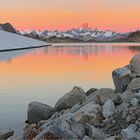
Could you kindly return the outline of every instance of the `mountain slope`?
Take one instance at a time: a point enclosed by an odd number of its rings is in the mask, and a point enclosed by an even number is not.
[[[6,23],[4,24],[0,24],[0,30],[9,32],[19,34],[21,33],[15,29],[10,23]]]
[[[135,31],[137,32],[130,33],[127,38],[128,42],[140,42],[140,31]]]

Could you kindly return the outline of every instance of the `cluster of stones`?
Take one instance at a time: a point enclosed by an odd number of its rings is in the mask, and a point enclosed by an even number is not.
[[[35,102],[30,103],[28,107],[28,116],[27,125],[24,129],[23,139],[34,140],[140,140],[140,55],[135,55],[130,62],[130,64],[122,68],[117,69],[113,71],[112,75],[115,87],[115,90],[109,88],[105,88],[99,89],[93,88],[86,92],[80,87],[75,87],[61,98],[57,102],[54,108],[47,105],[41,103]]]

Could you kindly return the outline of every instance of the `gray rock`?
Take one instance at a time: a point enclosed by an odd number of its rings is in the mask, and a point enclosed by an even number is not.
[[[106,139],[104,140],[122,140],[120,136],[113,136],[109,137]]]
[[[34,139],[34,140],[43,139],[44,139],[45,136],[46,138],[46,134],[50,133],[54,136],[58,137],[58,139],[73,139],[71,140],[83,139],[83,138],[86,134],[85,129],[83,125],[74,121],[73,116],[73,114],[69,112],[68,112],[64,114],[59,116],[56,118],[50,118],[44,125],[40,127],[40,131],[41,131]]]
[[[107,137],[102,130],[99,129],[94,127],[95,126],[89,125],[87,125],[86,128],[87,134],[90,138],[98,140],[103,140],[107,138]]]
[[[131,100],[134,96],[134,94],[131,89],[128,89],[120,95],[123,102],[127,102]]]
[[[122,118],[125,119],[126,119],[128,111],[129,111],[130,105],[129,103],[125,102],[122,103],[122,104],[116,107],[118,114],[121,114]]]
[[[130,104],[131,102],[131,106],[136,107],[139,105],[139,100],[135,98],[133,98],[132,100],[131,98]]]
[[[140,54],[135,55],[131,60],[130,63],[130,67],[131,71],[137,75],[138,76],[140,76]]]
[[[117,69],[112,72],[113,81],[115,86],[115,92],[120,93],[122,93],[124,90],[125,92],[125,90],[131,81],[133,79],[130,77],[131,69],[130,71],[129,66],[125,66],[125,67]]]
[[[140,78],[136,78],[132,80],[128,86],[127,89],[134,89],[132,90],[136,89],[140,89]]]
[[[82,107],[76,112],[75,111],[74,117],[76,121],[81,123],[84,124],[88,124],[86,123],[93,125],[98,125],[102,122],[103,118],[101,113],[102,109],[100,105],[96,104],[93,103],[95,102],[91,102],[87,104]]]
[[[121,134],[124,140],[140,140],[140,132],[136,131],[136,126],[135,125],[131,125],[125,129],[123,129],[121,130]]]
[[[83,103],[81,102],[85,99],[86,95],[82,88],[78,87],[74,87],[71,91],[64,95],[63,97],[58,100],[55,106],[55,108],[59,111],[64,110],[62,109],[67,109],[72,107],[76,104],[79,103]]]
[[[94,140],[92,139],[88,136],[84,136],[83,140]]]
[[[37,123],[42,120],[46,120],[50,118],[54,113],[55,112],[54,108],[51,107],[45,104],[44,104],[37,102],[33,102],[29,104],[28,109],[28,122],[31,123]]]
[[[6,129],[4,130],[0,130],[0,140],[5,140],[14,135],[14,131],[10,129]]]
[[[97,104],[103,104],[109,99],[110,99],[114,98],[115,94],[114,95],[114,90],[110,88],[103,88],[101,89],[100,89],[96,91],[95,92],[90,94],[90,95],[86,97],[85,102],[85,103],[94,102]]]
[[[113,102],[116,104],[114,105],[119,105],[123,102],[121,97],[120,94],[116,94],[113,99]]]
[[[86,93],[87,97],[88,96],[92,93],[93,93],[99,89],[96,88],[93,88],[89,89]]]
[[[112,100],[108,100],[108,102],[107,100],[103,106],[102,111],[102,113],[104,118],[108,118],[112,116],[114,114],[115,110],[115,106],[113,101]]]

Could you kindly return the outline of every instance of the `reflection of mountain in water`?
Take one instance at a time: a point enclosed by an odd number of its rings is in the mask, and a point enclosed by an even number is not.
[[[128,47],[131,51],[138,52],[139,54],[140,50],[140,46],[130,46]]]
[[[57,45],[52,47],[46,48],[43,49],[43,52],[47,54],[60,55],[75,55],[83,57],[88,56],[93,54],[96,55],[102,53],[115,53],[123,50],[127,50],[129,49],[129,45],[123,45],[125,44],[120,45],[120,44],[115,45],[114,43],[114,45],[108,44],[100,44],[84,45],[86,44],[82,45]],[[139,47],[138,45],[137,47]]]
[[[32,50],[19,50],[17,51],[10,51],[4,52],[0,52],[0,61],[4,61],[11,62],[12,59],[16,57],[24,55],[30,51]]]
[[[140,52],[140,45],[138,44],[134,46],[131,45],[133,44],[81,44],[58,44],[48,47],[34,49],[26,50],[11,51],[7,52],[0,52],[0,61],[5,61],[9,62],[13,59],[20,56],[24,56],[25,54],[29,53],[34,56],[37,55],[45,54],[48,55],[57,55],[55,56],[64,55],[73,55],[85,58],[87,58],[92,55],[105,54],[110,54],[125,51],[131,51]]]

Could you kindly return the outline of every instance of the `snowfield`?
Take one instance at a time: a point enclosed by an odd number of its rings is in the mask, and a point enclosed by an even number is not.
[[[46,42],[41,41],[34,39],[29,38],[24,36],[12,33],[3,31],[0,31],[0,51],[12,50],[21,49],[33,48],[38,47],[48,46],[49,44]]]

